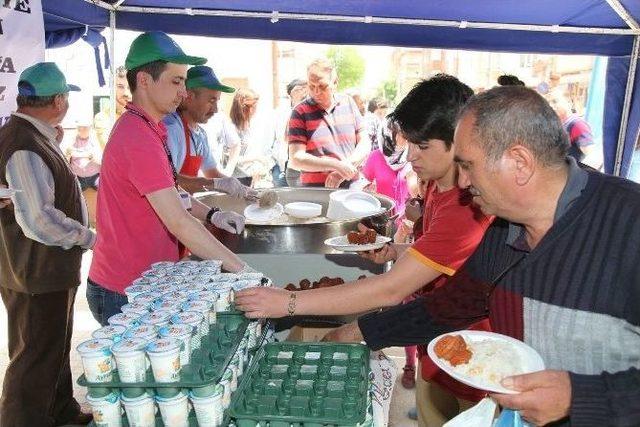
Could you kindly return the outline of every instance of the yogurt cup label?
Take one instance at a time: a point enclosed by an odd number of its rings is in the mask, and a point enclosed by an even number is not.
[[[92,337],[98,339],[107,339],[115,341],[120,339],[120,338],[124,333],[126,331],[126,327],[121,325],[110,325],[103,327],[96,330],[92,333]]]
[[[124,406],[128,422],[131,427],[155,427],[155,400],[146,393],[143,396],[133,399],[122,398],[122,402]]]
[[[169,399],[163,399],[157,398],[158,405],[160,409],[161,414],[164,425],[175,427],[188,427],[189,424],[188,419],[188,401],[186,395],[179,393],[176,397]]]

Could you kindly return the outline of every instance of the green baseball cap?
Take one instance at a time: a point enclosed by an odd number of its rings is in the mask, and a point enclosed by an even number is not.
[[[72,91],[81,91],[78,86],[67,84],[66,79],[64,75],[54,62],[40,62],[27,68],[21,73],[18,83],[18,94],[24,96],[33,96],[42,97],[51,96]]]
[[[164,32],[156,31],[144,33],[137,37],[132,43],[125,61],[125,65],[126,69],[131,70],[152,62],[160,60],[177,64],[200,65],[206,63],[207,59],[205,58],[186,55],[176,42]]]
[[[227,93],[231,93],[235,91],[235,88],[224,85],[219,81],[211,67],[199,65],[191,68],[187,71],[186,88],[189,89],[197,88],[201,87],[209,89],[216,90]]]

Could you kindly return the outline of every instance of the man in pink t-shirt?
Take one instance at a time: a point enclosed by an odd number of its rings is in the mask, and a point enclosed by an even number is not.
[[[161,32],[149,32],[141,35],[133,42],[126,59],[127,77],[133,96],[125,111],[115,124],[104,152],[97,206],[97,226],[99,230],[88,280],[87,297],[93,316],[103,325],[127,302],[123,290],[155,261],[178,261],[178,240],[202,259],[220,259],[226,270],[234,272],[251,269],[206,230],[200,221],[205,221],[231,232],[240,233],[244,227],[244,218],[236,213],[210,208],[194,199],[187,198],[191,205],[190,212],[183,205],[176,182],[176,174],[166,143],[166,129],[161,121],[165,115],[174,111],[186,94],[185,83],[187,64],[201,65],[206,59],[186,55],[170,37]]]

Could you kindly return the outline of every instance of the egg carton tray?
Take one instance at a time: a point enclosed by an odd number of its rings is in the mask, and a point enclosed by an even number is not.
[[[219,382],[235,353],[246,331],[249,322],[242,314],[227,314],[217,313],[217,323],[210,326],[209,334],[203,338],[201,347],[192,351],[190,363],[182,367],[179,382],[161,383],[155,381],[151,369],[147,370],[145,382],[125,383],[120,381],[117,370],[113,374],[112,381],[97,383],[87,381],[83,373],[76,382],[80,385],[90,388],[190,388],[212,385]]]
[[[368,347],[358,344],[314,343],[295,343],[285,342],[266,344],[257,354],[233,397],[229,412],[238,427],[254,427],[258,424],[273,427],[288,427],[292,425],[308,427],[335,426],[357,426],[365,420],[367,411],[367,401],[370,371]]]

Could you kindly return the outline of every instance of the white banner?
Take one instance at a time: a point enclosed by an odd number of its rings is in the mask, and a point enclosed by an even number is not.
[[[6,122],[10,115],[16,108],[17,84],[21,71],[37,62],[44,60],[44,51],[45,47],[43,14],[40,0],[0,0],[0,127]]]

